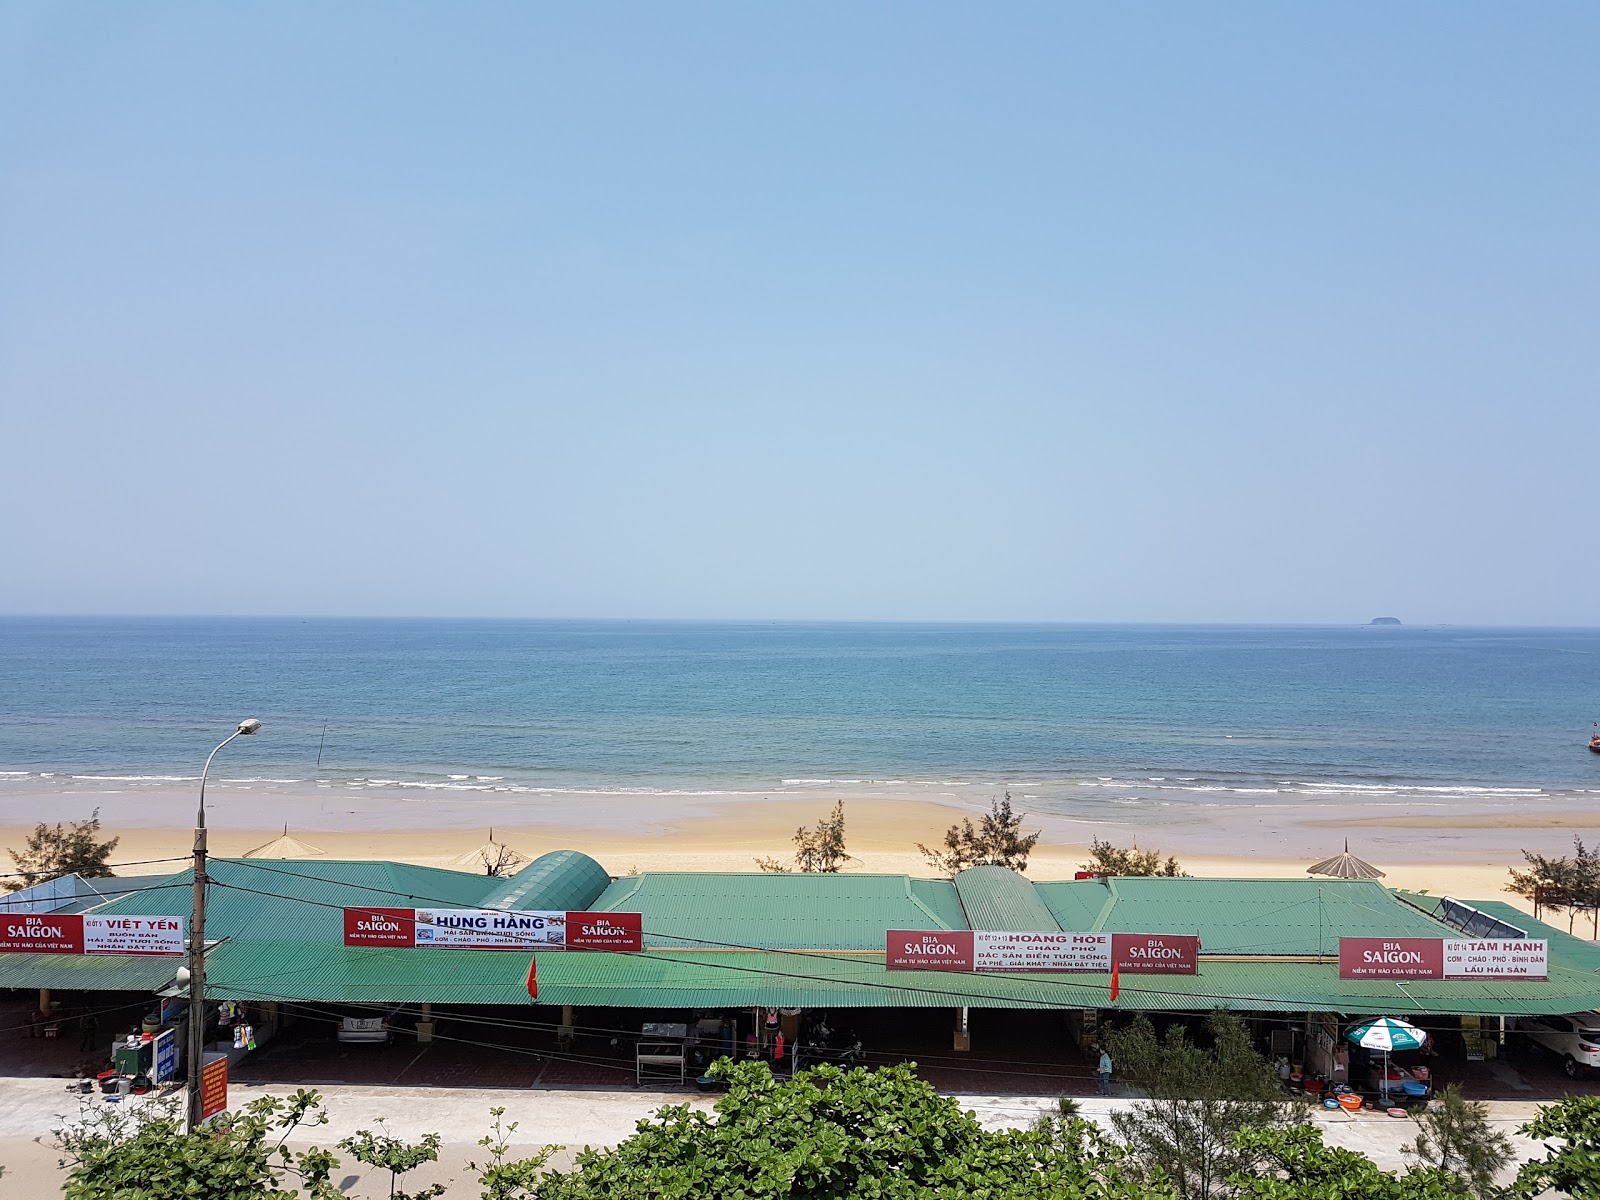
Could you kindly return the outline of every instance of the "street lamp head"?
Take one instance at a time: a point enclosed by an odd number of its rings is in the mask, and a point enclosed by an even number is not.
[[[261,720],[251,718],[240,722],[237,733],[244,735],[253,735],[259,732],[262,726]]]

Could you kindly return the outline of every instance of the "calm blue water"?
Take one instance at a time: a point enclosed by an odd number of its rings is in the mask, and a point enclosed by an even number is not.
[[[1086,627],[245,619],[0,619],[0,762],[8,787],[38,792],[99,776],[134,783],[193,778],[211,745],[244,715],[262,718],[266,733],[229,747],[225,776],[489,792],[510,789],[768,790],[825,780],[903,785],[1016,784],[1045,809],[1092,789],[1140,795],[1262,797],[1369,791],[1375,796],[1506,788],[1506,798],[1600,790],[1600,758],[1584,749],[1591,722],[1600,717],[1600,630]]]

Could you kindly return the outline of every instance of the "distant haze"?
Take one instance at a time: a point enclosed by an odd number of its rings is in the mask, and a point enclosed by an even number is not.
[[[1600,159],[1596,5],[754,5],[708,4],[8,5],[0,21],[0,611],[1067,621],[1598,624],[1596,428],[1600,425]]]

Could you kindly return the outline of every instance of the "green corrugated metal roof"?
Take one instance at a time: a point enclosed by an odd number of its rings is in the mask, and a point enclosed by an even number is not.
[[[1574,969],[1600,972],[1600,946],[1548,922],[1537,920],[1520,908],[1500,900],[1462,900],[1458,901],[1523,930],[1531,938],[1549,940],[1551,955]],[[1396,895],[1426,912],[1435,913],[1443,898],[1421,893],[1397,891]],[[1587,919],[1580,915],[1573,927],[1582,929]]]
[[[654,872],[616,880],[594,905],[595,911],[642,912],[646,945],[668,949],[701,945],[883,951],[886,929],[940,929],[949,925],[914,894],[906,875],[834,874],[830,875]]]
[[[250,940],[220,944],[208,956],[208,994],[221,999],[276,999],[333,1002],[472,1004],[529,1004],[526,981],[530,958],[528,952],[352,947],[319,943]]]
[[[970,928],[995,931],[1030,932],[1054,931],[1059,927],[1050,909],[1041,898],[1032,883],[1019,873],[1006,867],[987,865],[969,868],[957,874],[953,882]]]
[[[1078,882],[1036,882],[1034,886],[1037,893],[1051,911],[1061,929],[1071,931],[1094,930],[1102,914],[1115,900],[1108,881],[1098,879]]]
[[[948,880],[928,880],[912,878],[908,881],[912,895],[936,915],[943,927],[954,929],[966,928],[966,917],[953,883]]]
[[[1299,955],[1334,952],[1339,936],[1453,936],[1452,930],[1397,899],[1388,889],[1373,881],[1260,880],[1147,877],[1118,877],[1113,879],[1035,884],[1065,929],[1090,931],[1196,933],[1206,954]],[[1081,924],[1092,908],[1094,920]]]
[[[488,892],[480,903],[480,907],[516,910],[585,911],[600,897],[612,881],[605,868],[588,856],[572,849],[545,853]]]
[[[172,981],[177,968],[184,961],[179,957],[2,953],[0,957],[0,988],[155,992]]]

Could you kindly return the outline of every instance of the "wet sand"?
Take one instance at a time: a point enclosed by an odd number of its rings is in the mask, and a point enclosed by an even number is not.
[[[947,826],[986,807],[987,797],[960,804],[910,797],[862,796],[840,788],[801,795],[674,795],[607,792],[552,798],[463,799],[401,795],[372,790],[266,791],[221,786],[207,791],[211,852],[232,857],[274,839],[287,823],[292,835],[336,858],[382,858],[443,867],[485,842],[492,825],[496,838],[529,857],[562,847],[584,850],[615,874],[666,870],[754,870],[757,856],[789,857],[795,828],[824,816],[836,798],[844,801],[851,870],[934,875],[915,844],[939,845]],[[1353,802],[1339,805],[1172,805],[1156,811],[1085,805],[1081,814],[1030,813],[1025,828],[1043,831],[1027,872],[1035,879],[1068,878],[1085,861],[1091,838],[1174,853],[1188,873],[1209,877],[1304,878],[1306,864],[1339,851],[1348,835],[1352,850],[1387,871],[1386,884],[1463,897],[1517,901],[1502,889],[1521,847],[1564,854],[1574,832],[1600,827],[1600,813],[1518,812],[1503,803],[1487,802],[1451,812],[1421,812],[1390,804]],[[171,788],[138,793],[9,795],[0,800],[0,847],[20,847],[33,819],[74,820],[99,807],[105,832],[122,838],[112,861],[180,860],[191,851],[194,794]],[[127,866],[120,874],[157,873],[182,866],[178,861]]]

